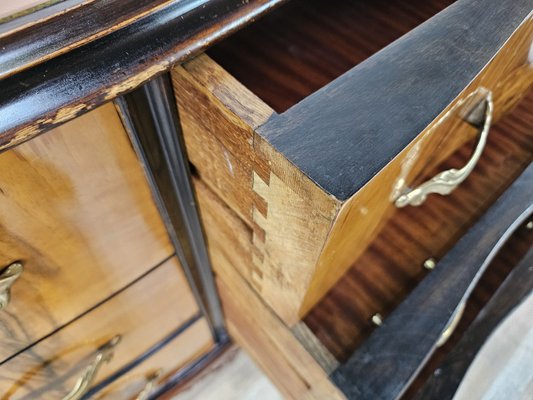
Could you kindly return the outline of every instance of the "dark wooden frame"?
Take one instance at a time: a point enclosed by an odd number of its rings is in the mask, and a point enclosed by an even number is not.
[[[84,35],[76,29],[59,34],[49,53],[42,53],[47,43],[45,38],[33,44],[39,49],[33,54],[31,37],[14,30],[7,38],[8,50],[0,61],[4,66],[0,83],[0,151],[4,151],[120,96],[127,95],[118,102],[138,151],[150,168],[152,184],[174,245],[192,283],[204,314],[208,316],[218,349],[227,339],[217,299],[213,300],[214,286],[210,272],[205,273],[208,263],[196,211],[185,204],[193,200],[183,149],[177,116],[169,114],[169,95],[167,78],[158,78],[135,92],[126,95],[178,63],[184,61],[278,5],[285,0],[258,0],[160,1],[152,7],[143,2],[136,10],[146,11],[140,19],[131,7],[121,20],[124,24],[116,23],[103,12],[97,13],[107,22]],[[319,185],[341,200],[346,199],[365,183],[436,117],[481,70],[530,12],[533,0],[514,0],[512,8],[497,0],[461,0],[284,113],[275,115],[257,131]],[[333,379],[347,391],[356,390],[361,376],[357,361],[350,361],[333,374]],[[94,4],[117,6],[118,0],[96,0],[85,7],[69,11],[90,25]],[[65,21],[65,16],[57,15],[38,27],[38,32],[49,32]],[[135,103],[147,105],[149,112],[139,113],[137,123],[130,111]],[[395,132],[394,136],[380,143],[367,132]],[[396,377],[402,387],[414,374],[411,369]],[[14,60],[16,46],[23,48],[24,57]],[[318,172],[316,166],[325,167],[343,174]],[[377,339],[371,339],[360,352],[368,351]],[[392,316],[378,332],[382,332],[395,321]],[[165,126],[158,126],[157,121],[162,115]],[[439,328],[447,321],[439,315]],[[337,141],[331,141],[330,132],[335,132]],[[442,74],[436,83],[430,77]],[[180,238],[189,242],[182,248]],[[399,393],[398,385],[390,393]],[[153,145],[156,151],[145,151]],[[350,94],[360,93],[355,100]]]
[[[240,0],[211,0],[206,3],[174,0],[168,5],[116,31],[68,52],[15,74],[0,81],[0,151],[10,148],[134,89],[156,76],[168,70],[173,65],[189,58],[280,4],[284,0],[256,0],[248,2]]]
[[[489,264],[517,227],[530,218],[533,212],[533,163],[521,175],[446,255],[439,263],[436,269],[417,286],[409,296],[385,321],[354,353],[347,362],[336,369],[331,375],[332,379],[346,395],[349,399],[395,399],[400,398],[434,351],[439,338],[461,303],[466,301]]]
[[[469,367],[488,338],[502,321],[521,305],[524,300],[531,294],[533,287],[533,248],[531,248],[516,266],[484,308],[482,313],[475,320],[465,333],[457,345],[446,356],[444,360],[439,366],[439,374],[434,374],[425,382],[423,388],[416,393],[415,400],[449,400],[453,398]]]
[[[0,79],[1,79],[67,52],[116,31],[169,4],[173,0],[94,0],[90,2],[82,2],[78,0],[61,2],[42,9],[25,17],[0,25]],[[30,19],[27,23],[23,23],[25,19]]]
[[[214,281],[191,181],[188,161],[182,136],[177,108],[169,75],[162,75],[148,82],[137,90],[117,99],[116,104],[127,132],[143,165],[155,199],[178,257],[201,310],[209,324],[216,343],[228,341],[223,316]]]
[[[498,0],[459,0],[453,4],[311,95],[281,114],[273,114],[268,121],[257,129],[258,133],[325,191],[341,201],[347,200],[381,170],[424,130],[475,78],[516,30],[527,18],[533,8],[533,0],[515,0],[511,2]]]

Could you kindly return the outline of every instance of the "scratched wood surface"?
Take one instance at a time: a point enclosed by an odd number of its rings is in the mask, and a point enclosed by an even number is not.
[[[448,197],[434,196],[422,207],[397,210],[384,228],[361,258],[353,264],[347,273],[323,299],[312,310],[305,318],[305,322],[327,348],[341,361],[345,360],[374,328],[369,318],[377,311],[386,317],[427,272],[422,267],[424,260],[432,256],[438,261],[464,231],[533,159],[533,116],[530,112],[533,106],[533,91],[528,96],[508,115],[492,128],[483,156],[470,177],[453,193]],[[472,143],[461,148],[433,172],[462,165],[470,157]]]
[[[16,145],[58,125],[79,116],[101,104],[133,89],[174,65],[199,53],[207,47],[280,4],[282,0],[213,0],[205,2],[175,0],[168,5],[122,28],[73,50],[2,80],[0,94],[0,149],[5,149]],[[115,1],[120,7],[121,1]]]
[[[327,292],[366,249],[394,212],[393,200],[403,189],[398,182],[413,186],[441,171],[434,168],[476,134],[476,130],[456,115],[445,123],[435,124],[456,102],[481,87],[491,90],[494,96],[496,121],[521,98],[533,81],[533,72],[528,63],[529,46],[533,37],[533,24],[514,15],[512,36],[476,77],[465,84],[459,96],[445,105],[419,130],[411,142],[394,129],[371,129],[367,132],[356,120],[365,113],[380,121],[387,120],[386,104],[377,105],[371,110],[345,112],[345,105],[367,99],[356,89],[341,97],[334,89],[354,84],[349,77],[358,77],[358,72],[381,75],[379,65],[365,61],[285,112],[278,114],[254,92],[254,87],[271,78],[275,81],[279,76],[262,76],[260,46],[252,46],[260,35],[236,34],[235,45],[217,46],[207,53],[226,61],[228,69],[239,68],[240,57],[250,58],[246,73],[237,71],[234,77],[214,60],[205,55],[174,69],[173,77],[186,143],[192,163],[205,183],[221,197],[253,229],[254,257],[248,279],[269,305],[291,326],[297,323]],[[304,37],[317,38],[313,29],[319,22],[312,10],[320,5],[311,2],[301,17],[290,4],[276,11],[277,18],[294,17],[294,24],[277,24],[283,28],[268,31],[280,39],[274,47],[288,62],[276,66],[280,71],[290,70],[290,42],[300,46]],[[348,186],[359,185],[359,190],[345,201],[319,182],[302,165],[306,163],[314,163],[320,176],[337,177]],[[323,123],[322,117],[326,118],[326,126],[316,138],[304,132],[295,134],[293,143],[298,154],[295,159],[276,143],[302,124]],[[316,53],[337,48],[340,55],[347,44],[341,36],[329,41],[315,44]],[[345,156],[359,165],[356,169],[340,167],[333,172],[325,171],[338,162],[338,155],[345,154],[344,144],[354,150]],[[449,8],[427,22],[433,27],[446,22],[451,17]],[[422,41],[433,42],[424,25],[410,32]],[[369,48],[376,50],[387,43],[374,36],[364,36]],[[382,20],[385,6],[379,2],[372,5],[371,17]],[[308,146],[330,152],[327,160],[313,155],[305,150]],[[417,16],[419,23],[439,7],[424,8]],[[405,36],[382,51],[387,53],[405,45]],[[428,76],[428,87],[442,84],[440,74]],[[312,70],[301,68],[297,73],[312,80],[315,76]],[[415,21],[396,22],[398,29],[408,30]],[[473,12],[476,2],[462,1],[458,7],[465,7]],[[337,107],[338,114],[322,114],[322,107]],[[346,40],[355,48],[359,48],[355,35]],[[268,17],[249,28],[253,31],[267,22]],[[454,221],[459,227],[468,222],[468,218]],[[418,94],[409,92],[410,100],[417,102]],[[343,130],[350,130],[350,139],[342,135]],[[342,14],[343,7],[328,12]],[[367,149],[352,148],[358,142]],[[243,50],[237,58],[235,53],[238,46]],[[396,146],[399,152],[384,153]],[[322,24],[328,26],[329,17],[324,17]],[[321,84],[328,83],[326,78],[316,80]],[[336,126],[339,119],[343,120],[338,131]],[[331,91],[331,97],[324,98],[324,93]],[[340,152],[330,153],[333,145]],[[296,109],[303,112],[298,120]],[[407,11],[410,3],[402,2]],[[424,113],[427,107],[417,107]],[[378,162],[382,169],[374,170]],[[245,77],[256,75],[257,80]],[[456,6],[451,15],[458,13]]]
[[[164,227],[153,200],[141,166],[131,146],[113,105],[106,105],[49,133],[0,155],[0,270],[17,260],[22,261],[25,269],[20,278],[13,284],[11,302],[0,314],[0,362],[8,357],[58,328],[100,302],[170,256],[173,252]]]
[[[6,8],[6,2],[0,3],[0,42],[2,49],[0,56],[0,78],[4,78],[77,48],[120,29],[170,4],[172,0],[127,0],[71,1],[55,1],[42,2],[50,6],[34,12],[27,12],[20,22],[16,19],[7,24],[2,24],[2,8]],[[38,6],[37,2],[26,1],[17,6]],[[7,2],[8,5],[16,2]]]
[[[156,344],[198,312],[198,308],[190,290],[180,265],[176,258],[172,258],[149,274],[107,301],[97,308],[71,323],[61,330],[0,365],[0,390],[2,399],[19,399],[26,398],[55,399],[64,397],[74,386],[76,380],[95,357],[97,349],[117,334],[122,335],[122,340],[115,347],[114,356],[111,361],[102,366],[95,383],[115,372]],[[202,328],[185,342],[183,351],[191,356],[212,347],[212,340],[207,324],[202,320]]]

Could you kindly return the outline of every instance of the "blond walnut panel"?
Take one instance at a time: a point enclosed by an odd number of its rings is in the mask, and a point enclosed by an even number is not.
[[[106,105],[0,155],[0,268],[21,259],[25,269],[20,278],[13,284],[11,302],[0,314],[0,361],[51,332],[95,305],[132,281],[173,253],[164,227],[153,201],[144,174],[112,105]]]
[[[117,334],[122,336],[121,342],[115,347],[113,359],[100,368],[95,384],[135,359],[197,313],[198,309],[177,259],[173,258],[145,277],[94,310],[0,366],[0,391],[3,395],[2,399],[20,399],[24,398],[59,399],[66,395],[74,386],[76,380],[95,357],[97,349]],[[207,325],[203,323],[203,328],[186,343],[188,354],[192,356],[210,348],[212,341]],[[176,359],[176,366],[184,360]]]

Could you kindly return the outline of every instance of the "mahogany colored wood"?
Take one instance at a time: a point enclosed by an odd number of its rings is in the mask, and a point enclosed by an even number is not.
[[[262,19],[209,49],[207,54],[278,113],[282,113],[297,103],[318,90],[442,10],[455,0],[422,0],[410,1],[400,0],[356,1],[338,0],[329,1],[313,0],[293,0],[269,14]]]
[[[397,210],[364,254],[352,265],[347,273],[335,286],[310,312],[305,318],[305,322],[325,346],[341,361],[345,361],[357,347],[374,329],[370,316],[378,312],[386,317],[427,273],[422,267],[425,260],[432,257],[438,260],[443,257],[465,230],[494,200],[533,159],[533,117],[530,111],[533,106],[533,91],[508,115],[492,128],[483,156],[470,177],[453,193],[447,197],[433,196],[421,207]],[[461,166],[470,156],[473,143],[468,143],[441,164],[427,172],[429,176],[440,170]]]
[[[463,0],[434,17],[282,114],[278,114],[237,79],[206,55],[174,69],[173,77],[186,143],[191,160],[200,176],[253,230],[253,258],[247,278],[265,300],[288,325],[295,325],[327,293],[369,246],[394,212],[394,199],[399,193],[399,181],[411,186],[440,171],[433,169],[476,134],[477,130],[455,115],[442,124],[437,123],[459,101],[481,87],[493,91],[495,108],[494,121],[498,120],[525,94],[533,81],[533,71],[529,66],[528,55],[533,36],[533,24],[529,19],[502,11],[513,27],[503,36],[491,39],[491,45],[483,46],[484,51],[494,46],[491,58],[472,77],[467,72],[452,84],[465,80],[460,90],[421,126],[414,126],[425,118],[421,115],[404,120],[400,110],[393,116],[402,119],[397,131],[393,126],[381,130],[381,122],[389,119],[388,103],[395,91],[380,97],[369,110],[362,75],[376,83],[383,69],[395,64],[385,60],[380,63],[374,62],[390,52],[399,57],[408,57],[399,51],[432,44],[436,36],[427,32],[437,28],[455,36],[460,29],[458,21],[450,25],[448,21],[463,12],[481,13],[488,20],[496,16],[491,12],[481,11],[476,0]],[[315,165],[317,174],[341,181],[357,190],[343,198],[322,184],[305,167],[306,163]],[[423,89],[440,98],[441,75],[434,73],[422,76],[428,80]],[[292,29],[314,38],[311,27],[295,18],[294,25],[283,23],[277,33]],[[422,63],[430,62],[423,57],[410,57],[406,63],[411,65],[413,76],[419,77],[417,58]],[[408,90],[402,94],[410,100],[395,99],[399,103],[419,102],[419,94]],[[293,133],[294,157],[285,151],[288,147],[278,146]],[[425,113],[430,107],[419,105],[406,111]],[[339,164],[339,156],[358,167]],[[463,45],[452,40],[452,53]],[[465,227],[469,220],[455,220],[456,225]],[[364,38],[369,44],[379,39],[369,35]],[[465,52],[474,43],[465,42]],[[446,46],[442,35],[438,46]],[[401,79],[401,85],[407,84],[408,79]],[[377,127],[366,131],[375,122]],[[521,13],[520,6],[512,12]],[[361,108],[351,108],[356,102]],[[458,60],[457,68],[464,68]]]
[[[436,351],[411,386],[403,398],[408,400],[416,392],[416,399],[451,399],[456,391],[467,369],[486,340],[502,320],[527,297],[533,287],[533,272],[530,267],[533,261],[533,232],[523,225],[508,241],[489,266],[481,279],[479,284],[471,295],[460,324],[446,345]]]
[[[0,155],[0,269],[19,259],[24,265],[24,272],[12,287],[10,304],[0,312],[0,362],[8,357],[62,326],[125,286],[170,256],[173,251],[160,216],[154,203],[143,171],[113,106],[106,105],[43,136]]]
[[[533,163],[516,180],[495,203],[443,258],[432,273],[426,277],[370,337],[351,355],[349,359],[332,374],[332,379],[341,389],[349,399],[373,399],[378,398],[397,399],[402,395],[430,355],[435,351],[438,340],[456,311],[468,298],[484,272],[496,254],[521,224],[530,218],[533,211],[533,195],[530,190],[533,184]]]
[[[110,299],[94,310],[71,323],[61,330],[36,344],[20,355],[0,365],[0,387],[4,397],[11,399],[29,398],[52,399],[62,398],[72,389],[77,378],[93,360],[99,347],[117,334],[123,335],[121,341],[115,348],[113,359],[100,369],[95,385],[133,360],[197,313],[198,309],[179,264],[174,257],[142,279]],[[184,361],[209,350],[213,344],[209,329],[205,321],[199,321],[200,327],[193,326],[194,335],[185,334],[182,341],[178,340]],[[179,360],[175,366],[179,367]]]

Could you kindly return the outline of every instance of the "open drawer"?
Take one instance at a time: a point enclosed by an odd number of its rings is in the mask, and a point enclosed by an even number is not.
[[[418,285],[435,276],[449,250],[490,204],[509,186],[530,162],[533,151],[533,116],[530,111],[533,106],[533,92],[531,92],[493,127],[483,157],[467,181],[449,196],[431,196],[423,207],[402,208],[394,211],[387,224],[363,255],[351,265],[347,272],[332,288],[299,322],[293,325],[284,324],[252,287],[245,273],[255,255],[254,230],[197,176],[194,180],[201,214],[206,231],[209,250],[230,331],[236,342],[250,352],[288,398],[345,398],[338,387],[329,380],[329,375],[347,362],[377,328],[378,314],[386,321],[396,308]],[[448,168],[469,158],[469,148],[467,143],[435,169]],[[483,280],[471,298],[477,304],[483,302],[495,285],[493,280]],[[422,267],[427,253],[438,250],[438,257]],[[502,276],[502,269],[497,269],[497,276]],[[409,227],[410,220],[417,222]]]
[[[349,360],[332,373],[332,379],[349,399],[396,399],[404,395],[416,376],[437,349],[445,345],[454,335],[460,349],[454,356],[453,346],[443,353],[453,360],[437,373],[418,396],[424,399],[448,399],[452,397],[464,373],[485,340],[506,314],[530,295],[533,288],[533,274],[531,267],[533,260],[533,192],[533,165],[530,166],[443,258],[436,270],[420,284],[367,340],[350,356]],[[495,349],[499,366],[490,372],[495,380],[509,381],[509,374],[516,375],[520,368],[511,367],[513,359],[507,352],[526,352],[523,358],[531,360],[531,350],[528,345],[519,350],[521,340],[507,328],[508,337]],[[494,398],[510,395],[510,398],[523,398],[531,381],[531,373],[522,380],[517,380],[505,390],[498,384],[489,390],[491,385],[480,379],[468,388],[461,398],[486,398],[482,393]],[[462,339],[457,328],[465,329],[464,319],[472,319],[472,312],[483,300],[490,299],[476,321],[470,326]],[[525,332],[520,334],[532,336],[533,328],[530,318],[524,311],[517,322]],[[498,273],[504,282],[492,297],[494,286],[498,287]],[[532,370],[526,361],[521,368]],[[480,293],[479,286],[485,286]],[[490,371],[485,365],[485,372]]]
[[[173,79],[187,150],[200,179],[238,215],[252,232],[252,247],[246,267],[240,271],[265,301],[290,327],[306,316],[368,250],[380,233],[388,230],[390,218],[401,208],[405,237],[392,238],[402,249],[403,264],[416,269],[428,258],[440,257],[531,159],[531,125],[512,134],[509,158],[500,174],[488,178],[495,183],[471,187],[469,204],[454,215],[433,215],[445,211],[454,200],[432,192],[448,193],[470,181],[466,179],[478,160],[488,156],[483,149],[491,125],[497,122],[524,94],[533,81],[533,73],[528,56],[533,36],[532,1],[483,1],[397,1],[293,1],[211,49],[205,54],[173,70]],[[424,243],[412,252],[408,248],[417,241],[405,239],[416,230]],[[446,165],[460,147],[466,156],[457,164]],[[414,220],[417,209],[426,210],[428,221]],[[451,167],[459,171],[455,173],[440,174]],[[471,156],[465,144],[477,149]],[[383,285],[384,293],[397,290]],[[435,211],[435,202],[443,206]],[[396,271],[388,277],[394,281]]]

